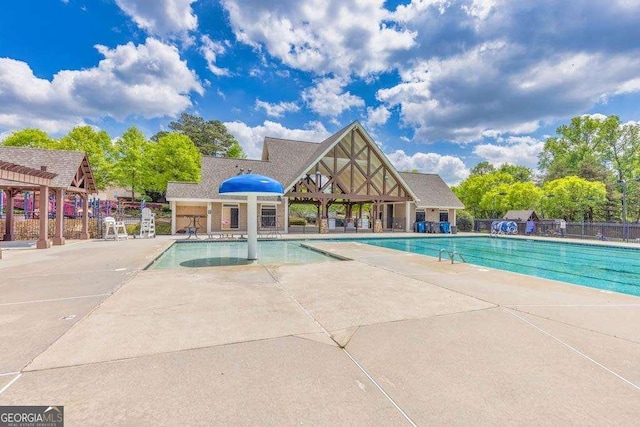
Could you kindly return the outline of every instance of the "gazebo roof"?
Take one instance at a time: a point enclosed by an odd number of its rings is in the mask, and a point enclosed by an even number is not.
[[[0,162],[9,163],[29,168],[38,172],[53,174],[49,187],[54,188],[62,188],[69,191],[83,193],[96,193],[95,181],[86,154],[78,151],[53,150],[17,147],[0,147]],[[20,187],[26,189],[33,188],[40,184],[30,183],[18,183],[8,180],[0,180],[0,187]]]

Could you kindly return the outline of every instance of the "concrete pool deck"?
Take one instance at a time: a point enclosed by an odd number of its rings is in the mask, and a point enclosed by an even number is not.
[[[404,253],[354,242],[307,242],[314,248],[347,257],[352,261],[285,265],[253,265],[167,270],[142,270],[174,241],[175,236],[144,240],[74,242],[47,250],[13,249],[4,251],[0,266],[0,405],[64,405],[67,425],[203,425],[224,424],[293,425],[530,424],[637,425],[640,410],[640,298],[475,266]]]

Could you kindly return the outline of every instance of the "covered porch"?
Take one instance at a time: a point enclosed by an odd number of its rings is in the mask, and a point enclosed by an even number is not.
[[[344,208],[344,231],[411,231],[411,205],[415,199],[414,194],[385,156],[379,150],[365,131],[356,125],[344,135],[318,153],[317,160],[299,176],[298,180],[284,191],[290,206],[296,204],[310,204],[316,206],[319,233],[328,233],[336,228],[334,222],[335,218],[330,218],[330,206],[341,204]],[[368,216],[364,216],[364,206],[368,207]]]

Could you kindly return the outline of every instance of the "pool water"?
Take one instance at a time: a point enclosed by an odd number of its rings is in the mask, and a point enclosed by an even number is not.
[[[467,263],[566,282],[605,290],[625,293],[640,296],[640,250],[631,248],[532,240],[482,237],[431,237],[429,238],[407,238],[371,239],[361,240],[362,243],[435,257],[439,255],[440,249],[445,249],[451,252],[456,251],[463,256]],[[443,252],[443,258],[449,262],[448,255]],[[454,260],[459,263],[459,257]]]
[[[203,242],[175,243],[150,265],[147,269],[186,268],[221,266],[253,264],[253,262],[246,259],[247,255],[247,241],[232,241],[230,242]],[[296,264],[318,262],[338,261],[338,259],[310,249],[303,247],[300,241],[259,241],[257,249],[258,264],[283,263]]]

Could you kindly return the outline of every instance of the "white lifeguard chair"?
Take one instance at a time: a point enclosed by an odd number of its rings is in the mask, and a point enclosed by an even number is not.
[[[105,230],[104,239],[106,240],[110,239],[119,240],[122,238],[127,239],[128,235],[124,221],[118,221],[113,217],[105,217],[104,220]]]
[[[141,220],[139,238],[150,238],[156,236],[155,229],[155,214],[148,208],[143,208],[141,212]]]

